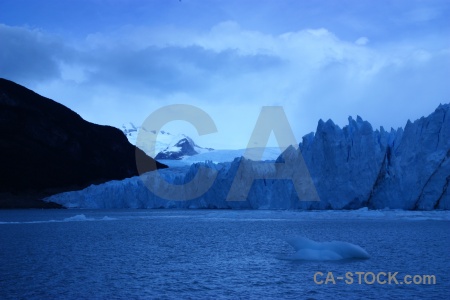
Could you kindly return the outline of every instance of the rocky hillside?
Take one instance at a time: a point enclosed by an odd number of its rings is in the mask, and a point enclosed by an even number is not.
[[[93,183],[99,183],[111,180],[118,180],[137,175],[136,162],[137,154],[148,170],[165,167],[131,145],[125,136],[119,129],[90,123],[84,120],[76,113],[64,106],[50,99],[43,97],[24,87],[5,79],[0,79],[0,207],[42,207],[44,202],[36,201],[44,196],[63,191],[81,189]]]

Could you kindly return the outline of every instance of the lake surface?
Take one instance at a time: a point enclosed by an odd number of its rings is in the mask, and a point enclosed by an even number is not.
[[[0,212],[0,299],[81,299],[125,299],[322,299],[331,297],[341,299],[425,298],[445,299],[450,291],[449,261],[450,238],[450,212],[354,211],[346,212],[244,211],[214,210],[14,210]],[[370,258],[362,260],[312,261],[285,259],[295,252],[285,239],[299,236],[322,242],[335,240],[349,242],[362,247],[370,254]],[[363,279],[359,285],[357,272],[363,272],[368,282],[373,281],[370,273],[377,274],[398,272],[396,278],[399,282],[367,284]],[[402,284],[404,275],[435,275],[436,284]],[[350,284],[335,277],[344,276],[350,271],[354,282]],[[336,282],[324,282],[330,271]]]

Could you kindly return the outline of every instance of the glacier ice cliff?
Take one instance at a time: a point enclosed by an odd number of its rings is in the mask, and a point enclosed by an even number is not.
[[[393,209],[416,210],[450,209],[450,103],[439,106],[433,113],[414,122],[408,121],[404,129],[385,131],[382,126],[379,130],[374,130],[369,122],[363,120],[358,116],[355,120],[350,117],[347,125],[341,128],[330,121],[319,121],[316,132],[305,136],[297,149],[290,147],[276,161],[281,164],[286,157],[302,156],[307,167],[320,201],[305,201],[303,193],[298,196],[291,179],[270,179],[278,171],[274,162],[268,163],[255,162],[241,157],[230,163],[214,164],[210,162],[198,163],[189,166],[155,171],[120,181],[112,181],[99,185],[93,185],[83,190],[58,194],[45,199],[72,208],[225,208],[248,209],[355,209],[363,207],[374,209]],[[211,186],[201,195],[189,200],[168,200],[155,194],[150,190],[160,188],[159,192],[170,192],[170,185],[162,184],[162,180],[182,186],[181,194],[190,194],[207,184],[195,176],[201,169],[205,178],[215,178]],[[260,179],[254,180],[246,201],[227,201],[227,197],[239,168]],[[294,171],[300,166],[292,164],[288,166]],[[196,183],[192,185],[182,185],[192,181]],[[149,183],[153,188],[146,188]]]
[[[383,161],[371,196],[368,200],[368,207],[387,207],[407,209],[421,209],[425,210],[436,209],[450,209],[450,201],[449,185],[450,177],[450,128],[449,103],[438,107],[430,116],[421,118],[413,123],[409,121],[406,125],[399,144],[390,145]]]

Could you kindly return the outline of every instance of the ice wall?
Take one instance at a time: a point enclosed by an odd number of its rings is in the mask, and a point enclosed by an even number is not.
[[[311,177],[302,179],[302,189],[307,192],[298,194],[291,180],[270,179],[280,172],[273,163],[263,164],[239,157],[229,164],[198,163],[188,167],[159,170],[140,176],[89,187],[84,190],[55,195],[46,199],[69,207],[92,208],[223,208],[246,209],[357,209],[363,207],[378,209],[388,208],[414,210],[450,209],[450,127],[449,104],[441,105],[430,115],[413,122],[408,121],[404,129],[386,131],[382,128],[374,131],[370,124],[359,117],[355,120],[349,117],[349,124],[341,129],[330,120],[326,122],[319,121],[316,133],[304,136],[297,150],[292,147],[287,149],[284,158],[297,157],[301,154]],[[236,175],[241,176],[237,183],[245,186],[250,181],[244,173],[260,179],[254,180],[246,201],[226,201]],[[201,168],[207,178],[216,177],[211,187],[203,194],[191,200],[179,201],[185,195],[191,195],[204,186],[206,180],[193,179]],[[161,181],[181,185],[178,200],[167,200],[151,191],[157,189],[163,192],[171,193],[171,186]],[[320,201],[307,201],[312,192],[308,183],[313,183]],[[292,163],[286,162],[293,173],[301,167],[298,162]],[[184,185],[192,181],[196,184]],[[278,163],[285,161],[280,157]]]

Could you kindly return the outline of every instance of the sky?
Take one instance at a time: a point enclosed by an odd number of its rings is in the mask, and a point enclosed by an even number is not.
[[[174,121],[163,128],[173,133],[185,133],[193,137],[199,145],[219,149],[246,148],[263,106],[282,106],[297,141],[305,135],[315,131],[319,119],[331,119],[341,127],[349,123],[347,118],[359,115],[376,129],[382,126],[387,130],[405,125],[408,119],[413,121],[434,111],[439,103],[450,103],[450,0],[379,0],[141,0],[1,0],[0,5],[0,77],[12,80],[67,106],[90,122],[118,127],[131,122],[138,126],[154,111],[175,104],[189,104],[201,109],[211,117],[218,131],[199,137],[193,125],[185,121]],[[270,146],[277,145],[272,136]]]

